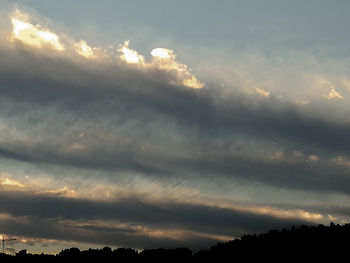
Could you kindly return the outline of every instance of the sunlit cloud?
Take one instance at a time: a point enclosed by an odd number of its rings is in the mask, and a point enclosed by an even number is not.
[[[246,212],[253,213],[259,215],[266,215],[278,218],[291,219],[298,219],[316,221],[321,222],[319,221],[323,219],[323,215],[319,213],[315,213],[301,209],[282,209],[270,206],[265,206],[245,205],[233,205],[229,208],[242,212]]]
[[[86,150],[86,147],[80,143],[74,142],[76,143],[72,143],[72,144],[67,146],[66,148],[65,146],[65,151],[70,152],[81,152]]]
[[[86,42],[87,41],[82,40],[77,43],[74,44],[75,50],[78,54],[84,57],[89,59],[90,58],[94,58],[95,56],[93,50]]]
[[[150,69],[155,69],[167,72],[174,77],[170,84],[181,85],[196,89],[201,89],[204,85],[191,72],[187,65],[176,61],[176,56],[173,50],[162,48],[156,48],[151,51],[152,59],[150,63],[146,63],[144,56],[140,54],[135,50],[129,47],[130,41],[128,40],[119,46],[118,51],[121,53],[119,57],[123,62],[140,66]],[[70,48],[64,46],[61,42],[59,36],[49,30],[45,30],[39,25],[34,25],[26,20],[30,20],[29,15],[23,14],[17,9],[11,20],[13,28],[12,39],[18,40],[32,47],[41,48],[47,47],[59,51],[63,51]],[[76,53],[88,59],[95,58],[96,56],[94,49],[88,45],[86,41],[82,40],[76,42],[72,41],[72,47]],[[270,94],[266,91],[260,90],[261,96],[267,96]]]
[[[176,56],[173,50],[168,49],[164,48],[156,48],[151,51],[152,59],[151,63],[155,68],[167,71],[173,71],[177,74],[179,79],[182,80],[183,85],[191,88],[198,89],[202,88],[204,85],[193,75],[185,64],[180,63],[176,61]]]
[[[15,15],[11,19],[12,24],[13,28],[12,35],[13,39],[18,40],[28,45],[39,48],[45,47],[49,47],[55,50],[60,51],[66,50],[60,41],[59,36],[54,33],[47,30],[43,30],[40,25],[34,25],[29,22],[23,21],[18,17],[22,16],[17,9]]]
[[[317,76],[315,79],[317,85],[322,88],[327,90],[327,93],[323,95],[324,98],[328,100],[344,99],[344,97],[336,90],[336,86],[332,83],[322,76]]]
[[[256,88],[256,93],[260,95],[261,96],[265,97],[269,97],[270,96],[270,92],[265,90],[266,89],[260,88]]]
[[[310,104],[310,100],[304,100],[300,101],[296,101],[296,104],[304,106]]]
[[[302,152],[298,151],[293,151],[293,157],[298,158],[302,158],[304,155]]]
[[[144,58],[143,56],[138,54],[138,52],[128,47],[130,42],[131,41],[127,40],[119,47],[118,51],[122,53],[120,56],[120,59],[125,62],[129,64],[135,64],[144,65]]]
[[[319,157],[315,155],[310,155],[308,158],[309,161],[318,161],[319,159]]]
[[[48,194],[56,195],[71,198],[77,198],[78,196],[77,192],[75,190],[71,189],[66,186],[63,186],[58,189],[50,190],[44,190],[43,193]]]
[[[173,50],[168,49],[164,48],[156,48],[151,51],[152,59],[151,63],[146,63],[144,56],[140,55],[136,50],[129,48],[130,41],[126,40],[119,48],[118,51],[121,53],[120,58],[123,61],[128,64],[133,64],[142,66],[146,68],[152,68],[163,71],[168,72],[175,75],[176,79],[175,83],[170,83],[177,85],[183,85],[190,88],[199,89],[205,86],[193,75],[185,64],[179,63],[175,60],[176,56]]]
[[[168,70],[170,71],[175,69],[176,70],[180,72],[185,71],[183,72],[187,71],[187,66],[182,64],[178,64],[175,60],[176,57],[173,50],[171,50],[164,48],[156,48],[151,51],[151,54],[153,58],[152,63],[156,67],[163,70]]]
[[[223,241],[230,237],[223,236],[236,228],[255,231],[244,218],[250,218],[251,225],[274,220],[281,223],[296,222],[325,223],[329,218],[328,214],[334,212],[315,208],[311,204],[324,202],[322,198],[312,199],[323,194],[335,203],[333,195],[348,195],[349,180],[346,176],[348,162],[348,127],[341,117],[327,123],[322,105],[333,106],[328,100],[336,101],[346,96],[344,87],[324,79],[313,85],[312,95],[300,89],[305,86],[287,83],[278,90],[273,78],[285,78],[277,74],[259,75],[250,79],[249,74],[228,74],[233,79],[240,75],[239,82],[224,81],[219,74],[217,83],[210,75],[203,74],[211,84],[206,89],[191,91],[205,86],[174,50],[163,48],[151,49],[148,57],[133,49],[130,40],[109,49],[94,46],[88,41],[72,38],[36,25],[30,17],[13,16],[12,44],[18,40],[33,48],[8,48],[7,42],[1,53],[1,84],[0,157],[5,170],[12,174],[2,173],[0,184],[1,194],[13,202],[37,200],[31,204],[34,208],[46,198],[52,208],[53,217],[87,216],[104,222],[110,217],[125,224],[106,225],[91,221],[72,222],[72,228],[114,228],[152,239],[169,239],[182,240],[200,235]],[[148,223],[149,211],[165,213],[155,227],[153,218]],[[223,214],[227,214],[226,228],[210,220],[213,214],[221,220]],[[216,73],[237,67],[234,63],[220,67]],[[64,215],[56,214],[55,204],[62,204]],[[27,218],[43,216],[37,211],[28,211]],[[206,56],[202,56],[213,70],[216,63]],[[326,162],[330,152],[343,155]],[[29,198],[10,199],[18,195],[16,191]],[[174,225],[169,228],[158,226],[165,223]],[[35,48],[45,48],[44,52],[37,52]],[[331,167],[337,171],[329,177]],[[80,204],[86,204],[86,209],[80,210]],[[193,222],[187,218],[199,215]],[[292,92],[299,94],[289,100]],[[314,84],[313,74],[308,80]],[[136,228],[127,227],[129,221]],[[315,96],[321,104],[315,105]],[[320,116],[313,116],[314,112],[320,112]],[[16,208],[18,213],[26,209]]]
[[[187,78],[185,78],[182,82],[183,85],[191,88],[198,89],[202,88],[205,85],[199,81],[198,80],[196,77],[192,75],[191,77]]]
[[[29,193],[34,196],[37,195],[52,195],[73,198],[75,198],[79,196],[76,190],[75,190],[70,186],[65,185],[54,189],[51,188],[55,185],[49,180],[47,181],[43,178],[38,179],[34,178],[29,178],[29,176],[25,176],[22,180],[15,179],[12,175],[6,172],[0,172],[0,188],[9,192],[14,192],[19,191]]]
[[[173,51],[165,48],[156,48],[151,51],[151,55],[156,58],[165,59],[170,59],[174,57],[174,55]]]
[[[1,185],[10,186],[24,187],[24,185],[17,181],[10,178],[6,178],[1,181]]]
[[[349,92],[350,92],[350,80],[344,80],[342,84],[346,87]]]
[[[226,241],[233,237],[230,236],[216,235],[209,234],[190,231],[181,229],[182,230],[174,229],[152,229],[144,227],[140,227],[136,233],[136,235],[144,235],[150,237],[148,238],[163,239],[169,239],[176,240],[181,242],[185,242],[185,241],[195,237],[198,238],[204,238],[202,237],[209,238],[215,240],[222,241],[220,242]]]
[[[280,151],[275,152],[274,154],[270,155],[270,158],[274,160],[278,160],[284,158],[285,155],[284,152]]]
[[[335,89],[336,88],[331,88],[331,89],[328,94],[325,94],[324,96],[327,100],[338,99],[344,99],[344,97],[338,93]]]
[[[341,156],[337,156],[336,158],[332,159],[332,162],[337,165],[344,166],[350,168],[350,161],[345,159]]]
[[[19,188],[23,188],[26,186],[17,180],[12,178],[12,177],[13,176],[6,172],[0,172],[0,186],[7,188],[9,187]]]
[[[323,216],[321,214],[317,213],[313,213],[305,211],[300,211],[300,213],[302,217],[302,218],[310,220],[319,220],[323,218]]]
[[[251,83],[249,83],[249,86],[254,86],[252,87],[246,87],[242,90],[246,93],[252,95],[256,95],[267,98],[270,97],[271,93],[272,92],[268,91],[262,87],[255,87],[258,85]]]
[[[335,217],[330,214],[329,213],[328,218],[329,220],[333,222],[337,221],[339,219]]]

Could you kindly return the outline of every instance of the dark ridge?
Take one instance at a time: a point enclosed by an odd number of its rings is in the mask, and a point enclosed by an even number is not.
[[[212,246],[209,250],[202,250],[196,253],[186,248],[166,249],[162,248],[154,249],[146,249],[140,252],[131,248],[120,248],[113,250],[109,247],[105,247],[101,249],[90,249],[82,251],[75,247],[63,250],[56,255],[38,254],[29,254],[26,250],[22,250],[14,256],[4,254],[0,254],[0,262],[66,262],[73,261],[77,262],[91,260],[99,260],[102,262],[158,262],[179,262],[183,261],[188,262],[246,262],[266,260],[277,262],[303,262],[307,260],[314,262],[317,260],[331,260],[332,263],[339,259],[349,261],[350,249],[350,224],[341,225],[331,222],[329,226],[320,225],[316,226],[308,226],[304,225],[281,230],[271,230],[267,233],[259,234],[245,235],[238,239]]]

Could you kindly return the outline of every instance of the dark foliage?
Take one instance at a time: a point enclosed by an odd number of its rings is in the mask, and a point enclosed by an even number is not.
[[[194,256],[198,261],[202,259],[211,260],[225,259],[249,261],[254,261],[263,259],[283,262],[290,261],[297,262],[321,260],[330,259],[333,263],[336,258],[349,258],[350,232],[350,223],[342,226],[331,223],[328,227],[322,225],[314,226],[301,226],[298,228],[293,227],[289,230],[283,229],[282,231],[272,230],[267,233],[256,235],[245,235],[238,239],[233,240],[226,243],[220,243],[210,248],[209,251],[201,251]]]
[[[267,233],[256,235],[245,235],[240,238],[224,243],[219,243],[208,250],[202,250],[194,254],[188,248],[166,249],[162,248],[156,249],[146,249],[139,253],[135,250],[131,248],[119,248],[113,251],[110,247],[105,247],[101,249],[90,249],[81,251],[77,248],[71,248],[63,250],[58,255],[48,255],[44,254],[36,255],[30,254],[25,250],[21,251],[14,256],[4,254],[0,254],[0,262],[64,262],[86,260],[100,260],[104,262],[131,262],[135,261],[144,262],[179,262],[183,261],[204,262],[210,261],[211,262],[248,262],[262,260],[285,262],[301,262],[308,260],[314,262],[317,260],[332,260],[332,262],[338,259],[348,260],[350,241],[350,224],[339,225],[330,222],[329,226],[320,225],[316,226],[307,226],[293,227],[289,230],[285,229],[281,231],[276,230],[272,230]]]

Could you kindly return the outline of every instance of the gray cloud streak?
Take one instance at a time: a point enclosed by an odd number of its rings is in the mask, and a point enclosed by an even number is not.
[[[284,187],[317,191],[323,190],[348,194],[350,188],[346,170],[329,162],[313,165],[306,162],[274,162],[253,157],[247,157],[230,149],[236,142],[253,141],[244,152],[254,151],[254,141],[288,150],[300,149],[327,157],[334,153],[348,155],[350,144],[348,133],[350,126],[345,123],[331,123],[318,117],[310,117],[291,105],[284,105],[273,99],[263,102],[256,102],[236,92],[225,98],[219,88],[210,87],[205,89],[195,90],[167,84],[170,77],[165,73],[150,70],[134,69],[118,63],[111,64],[98,62],[85,65],[62,58],[47,56],[41,53],[32,53],[22,48],[18,47],[14,49],[3,48],[0,52],[2,59],[0,63],[0,88],[2,103],[0,116],[25,134],[27,129],[35,141],[25,141],[15,138],[2,142],[0,146],[0,157],[29,162],[116,171],[128,171],[152,175],[157,177],[214,176],[236,177]],[[63,135],[67,129],[86,130],[88,134],[83,142],[86,149],[76,152],[63,149],[62,145],[67,147],[78,140]],[[111,136],[106,139],[98,135],[100,130],[109,132]],[[209,151],[210,155],[196,154]]]
[[[99,246],[133,247],[138,249],[163,247],[168,248],[188,247],[195,250],[207,248],[211,246],[217,242],[216,238],[192,236],[188,236],[185,240],[178,240],[166,237],[151,237],[146,234],[148,233],[135,233],[134,230],[126,228],[106,227],[101,227],[93,225],[87,225],[81,226],[62,222],[58,219],[47,220],[35,217],[21,217],[21,221],[17,220],[12,220],[0,221],[0,227],[6,230],[8,235],[44,239],[49,239],[61,241],[69,241],[89,243]]]
[[[237,93],[232,94],[229,98],[223,98],[220,89],[212,87],[200,90],[195,90],[167,85],[167,76],[160,72],[136,70],[127,68],[117,64],[111,65],[99,65],[103,70],[93,67],[87,67],[60,59],[43,58],[28,54],[17,58],[18,63],[10,61],[14,54],[5,54],[1,56],[10,58],[2,60],[1,73],[1,95],[11,101],[28,103],[43,107],[53,104],[61,111],[79,115],[95,117],[101,115],[105,118],[116,114],[123,119],[135,118],[142,123],[152,120],[152,116],[164,118],[170,121],[175,121],[177,125],[196,133],[203,138],[214,137],[229,137],[242,134],[263,139],[274,140],[284,143],[291,141],[296,145],[313,147],[327,151],[335,150],[339,152],[349,153],[350,142],[347,136],[350,126],[344,123],[334,123],[305,115],[291,105],[284,106],[276,100],[272,99],[265,103],[257,104]]]
[[[285,219],[268,216],[209,206],[180,203],[149,203],[136,198],[128,198],[112,201],[96,201],[84,199],[67,198],[45,195],[35,195],[23,192],[2,192],[0,196],[0,213],[5,213],[20,219],[12,223],[7,222],[3,227],[10,235],[25,235],[44,238],[65,239],[75,239],[72,235],[77,234],[79,229],[74,229],[73,234],[66,230],[73,226],[64,226],[64,222],[68,220],[79,223],[88,220],[97,220],[106,221],[115,220],[119,222],[159,229],[169,229],[193,231],[204,234],[240,236],[244,233],[261,232],[274,228],[281,228],[310,223],[302,220],[294,219]],[[92,233],[106,233],[111,231],[116,234],[115,238],[123,236],[131,243],[136,230],[126,228],[120,229],[107,229],[102,226],[86,224],[80,228],[91,231],[89,238],[92,238]],[[188,240],[184,242],[192,247],[201,242],[213,241],[213,238],[198,240]],[[68,228],[61,232],[59,228]],[[173,243],[179,246],[180,241]],[[172,243],[165,240],[165,244]],[[109,239],[105,235],[103,239]],[[161,241],[154,241],[149,244]],[[83,240],[91,242],[93,240]]]

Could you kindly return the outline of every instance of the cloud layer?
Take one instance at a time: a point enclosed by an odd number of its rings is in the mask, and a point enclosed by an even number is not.
[[[119,57],[89,46],[85,40],[71,41],[71,47],[51,34],[47,43],[41,32],[51,32],[29,24],[20,24],[24,29],[8,42],[0,43],[0,157],[3,165],[1,169],[0,222],[8,235],[30,238],[103,243],[107,241],[116,246],[124,244],[138,247],[177,246],[184,245],[198,249],[229,237],[235,237],[247,232],[257,232],[299,224],[324,222],[331,218],[347,219],[348,211],[346,204],[349,200],[350,189],[349,172],[350,155],[349,122],[341,118],[331,119],[323,114],[323,105],[283,100],[263,87],[247,90],[232,86],[224,87],[214,82],[204,85],[194,76],[186,65],[177,61],[172,50],[161,48],[153,49],[151,63],[130,47],[127,41],[119,47]],[[347,99],[332,86],[323,99],[327,101],[342,101]],[[93,184],[98,190],[90,189]]]
[[[208,206],[176,203],[150,203],[134,198],[123,199],[116,201],[95,201],[83,199],[67,198],[44,195],[35,195],[21,192],[1,193],[1,214],[10,215],[0,220],[0,225],[14,235],[36,238],[71,240],[77,240],[89,243],[96,242],[95,235],[100,243],[107,242],[111,245],[118,246],[122,238],[128,244],[141,248],[159,246],[176,246],[187,245],[194,249],[204,248],[213,244],[218,237],[224,238],[239,236],[248,232],[261,232],[273,228],[291,227],[293,225],[298,225],[306,222],[302,220],[277,218],[270,216]],[[40,225],[39,229],[34,225]]]

